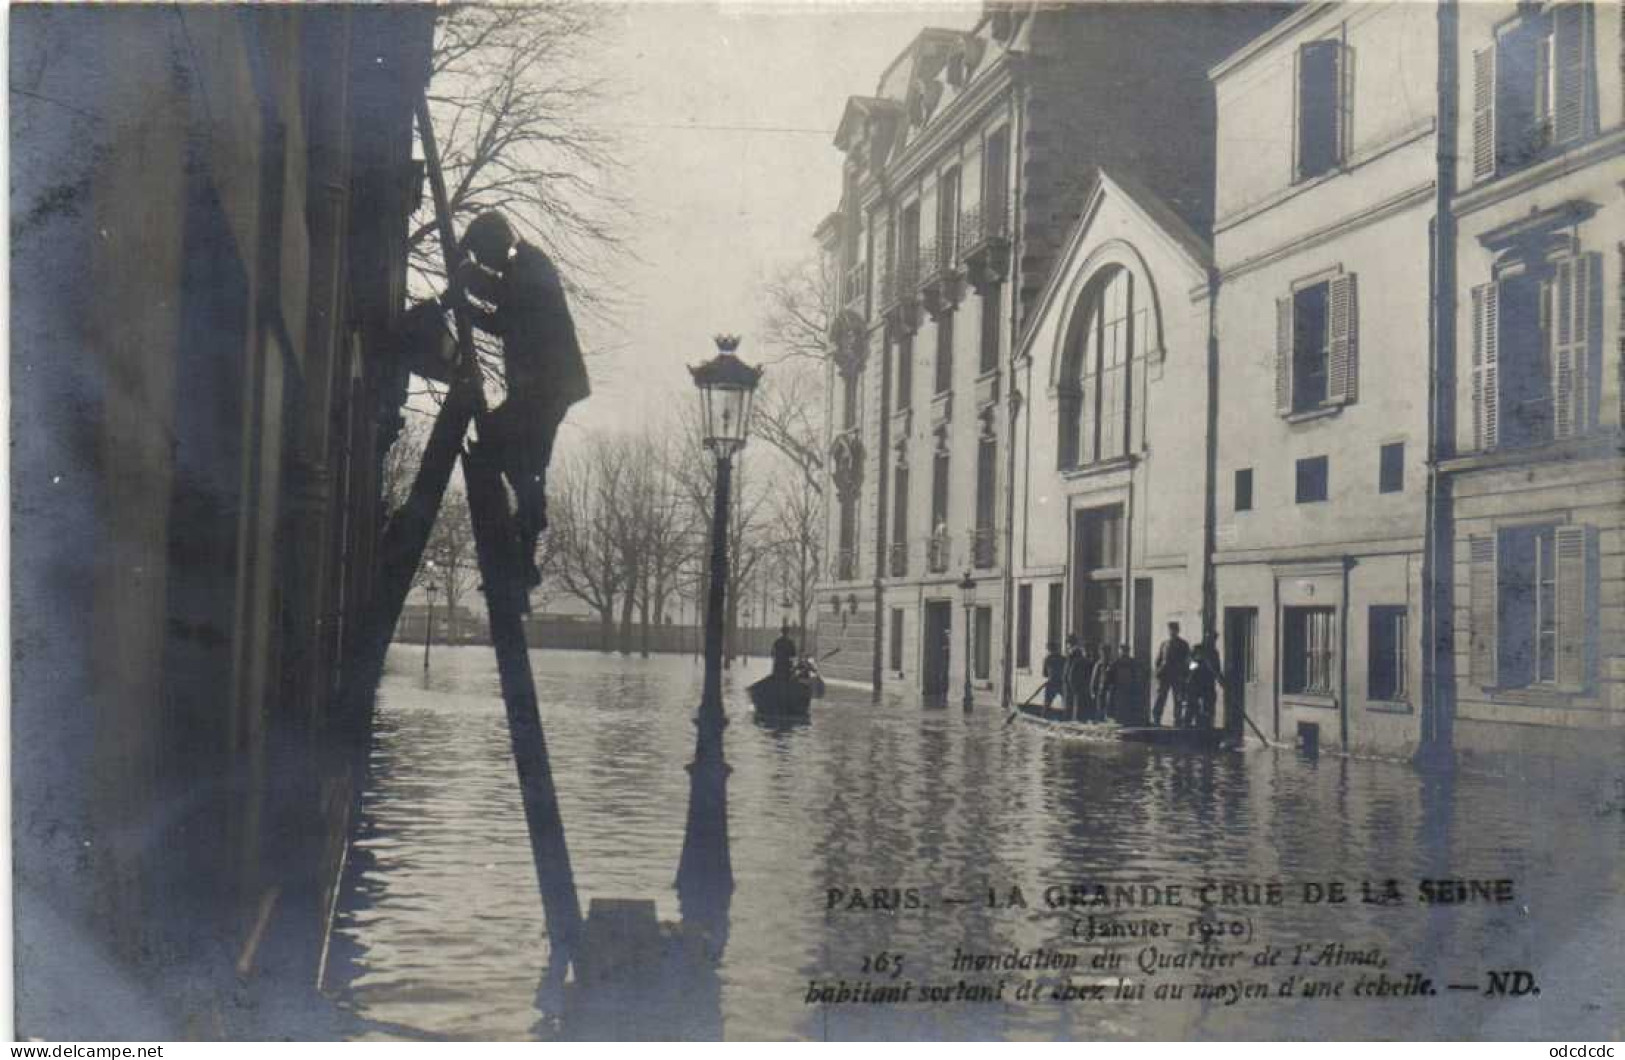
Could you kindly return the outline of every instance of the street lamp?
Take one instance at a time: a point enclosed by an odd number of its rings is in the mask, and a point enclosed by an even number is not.
[[[972,680],[972,620],[976,599],[976,586],[971,571],[967,568],[958,586],[961,592],[965,619],[965,671],[963,701],[963,709],[968,712],[973,709]]]
[[[429,673],[430,661],[430,648],[432,640],[432,632],[434,597],[439,588],[433,579],[435,565],[432,560],[426,564],[431,578],[425,587],[428,598],[428,604],[426,620],[424,646],[423,669],[425,676]]]
[[[691,909],[697,918],[722,926],[733,887],[727,823],[726,785],[729,769],[723,755],[723,732],[727,724],[721,697],[723,628],[727,575],[727,537],[733,455],[745,446],[752,398],[762,371],[742,363],[734,354],[739,336],[717,335],[718,356],[690,371],[701,394],[703,441],[716,458],[716,486],[711,541],[710,579],[705,620],[705,663],[702,699],[696,720],[696,758],[688,767],[691,780],[690,803],[676,883],[685,921]]]

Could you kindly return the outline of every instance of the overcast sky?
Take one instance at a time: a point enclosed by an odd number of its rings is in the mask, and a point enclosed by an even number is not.
[[[610,350],[592,360],[594,397],[570,412],[572,426],[593,430],[624,426],[695,395],[683,367],[711,356],[713,333],[731,330],[745,335],[742,357],[759,360],[765,352],[757,342],[764,283],[784,268],[814,253],[813,229],[838,202],[842,158],[831,141],[848,96],[872,93],[885,66],[927,25],[970,28],[980,6],[948,3],[868,5],[831,3],[721,4],[643,2],[629,5],[611,21],[602,63],[621,93],[604,117],[623,137],[624,189],[637,214],[629,240],[639,260],[625,264],[626,305],[612,326],[585,328],[588,345]]]

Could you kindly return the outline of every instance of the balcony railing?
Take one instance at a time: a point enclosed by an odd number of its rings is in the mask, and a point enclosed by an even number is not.
[[[1008,222],[1008,206],[1002,196],[991,203],[980,203],[970,206],[961,213],[958,248],[960,252],[961,260],[965,260],[981,250],[987,242],[1009,239]]]
[[[992,528],[976,528],[971,534],[973,567],[981,570],[990,569],[997,564],[997,532]]]
[[[842,581],[851,581],[857,578],[857,553],[855,549],[837,550],[835,567],[837,580]]]
[[[882,280],[882,305],[888,309],[913,298],[917,287],[918,264],[916,259],[911,257],[887,263]]]
[[[894,542],[889,549],[889,562],[888,566],[890,577],[905,577],[908,572],[908,548],[906,542]]]
[[[945,532],[939,532],[926,539],[927,565],[930,573],[945,573],[951,568],[951,543],[950,536]]]

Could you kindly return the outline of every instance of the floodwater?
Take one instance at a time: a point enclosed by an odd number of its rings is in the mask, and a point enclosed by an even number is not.
[[[721,961],[665,982],[679,1004],[578,1005],[544,1018],[536,993],[549,948],[490,649],[437,647],[426,685],[417,648],[394,647],[380,702],[370,784],[347,875],[329,979],[369,1037],[716,1036],[739,1039],[822,1038],[1600,1038],[1620,1035],[1625,917],[1625,769],[1616,752],[1590,763],[1531,763],[1509,775],[1465,770],[1430,778],[1408,765],[1264,749],[1209,755],[1054,740],[990,707],[966,713],[832,689],[807,726],[774,730],[755,725],[742,688],[765,671],[761,659],[727,678],[731,855],[736,884]],[[693,659],[534,651],[532,662],[582,910],[595,898],[653,898],[662,922],[679,919],[673,882],[682,845],[701,671]],[[1182,885],[1179,906],[1046,908],[1046,888],[1099,884]],[[1070,973],[955,969],[956,953],[993,956],[1038,950],[1081,957]],[[1511,880],[1512,900],[1422,905],[1420,880]],[[808,1004],[810,986],[913,982],[906,1002]],[[1230,968],[1156,968],[1159,959],[1199,960],[1202,926],[1240,956]],[[1396,983],[1416,971],[1435,993],[1412,997],[1351,996],[1359,981],[1381,975]],[[920,909],[849,909],[851,892],[914,888]],[[1334,944],[1386,961],[1386,967],[1287,965]],[[1197,890],[1204,880],[1282,886],[1282,905],[1255,886],[1204,911]],[[993,1000],[920,1003],[925,986],[998,985],[1006,989]],[[1083,942],[1073,935],[1093,922],[1168,933]],[[1362,901],[1359,882],[1395,880],[1403,900],[1386,906]],[[1303,997],[1302,980],[1344,981],[1341,996]],[[1065,984],[1106,987],[1106,998],[1054,1000]],[[903,956],[897,979],[861,967],[881,954]],[[1503,977],[1507,995],[1487,996],[1488,973],[1521,970],[1534,978]],[[1148,989],[1143,1001],[1116,1000],[1119,981]],[[1036,977],[1044,999],[1016,1001],[1015,990]],[[1329,899],[1340,882],[1348,900],[1308,902],[1315,885]],[[1178,983],[1185,996],[1155,1000],[1154,992]],[[1196,983],[1219,992],[1196,1000]]]

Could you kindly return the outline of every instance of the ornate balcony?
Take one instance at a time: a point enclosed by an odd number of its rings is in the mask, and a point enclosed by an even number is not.
[[[951,567],[951,538],[945,531],[939,531],[926,539],[927,566],[929,572],[936,574],[946,573]]]
[[[971,532],[972,556],[973,566],[979,570],[991,569],[997,565],[997,531],[990,527],[978,527]]]
[[[888,558],[888,570],[891,577],[905,577],[908,573],[908,547],[906,542],[895,542],[890,546]]]
[[[1008,279],[1011,262],[1011,244],[1007,203],[1002,196],[990,203],[972,206],[960,215],[960,262],[968,280],[979,293]]]
[[[880,308],[888,326],[903,334],[912,334],[918,327],[919,313],[917,261],[911,257],[888,263],[882,275]]]
[[[926,245],[922,251],[919,270],[919,290],[922,303],[933,320],[954,309],[962,298],[962,276],[958,268],[956,242],[953,233],[945,233],[944,238]]]

